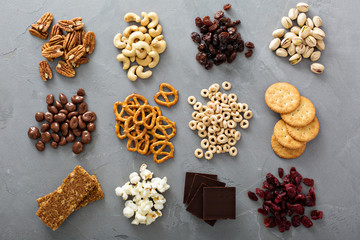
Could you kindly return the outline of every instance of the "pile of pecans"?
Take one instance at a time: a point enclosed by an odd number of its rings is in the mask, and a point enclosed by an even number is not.
[[[68,143],[74,142],[72,148],[73,152],[76,154],[82,153],[84,145],[90,143],[92,139],[91,134],[96,128],[94,121],[96,120],[96,115],[93,111],[88,111],[88,106],[84,99],[85,91],[81,88],[77,91],[77,95],[71,96],[71,102],[68,102],[67,97],[62,93],[59,94],[59,101],[55,99],[53,94],[47,95],[46,100],[48,112],[36,112],[35,117],[36,121],[39,122],[47,121],[41,125],[40,130],[34,126],[29,128],[28,133],[29,138],[36,140],[42,138],[35,145],[38,151],[42,151],[45,150],[45,144],[49,142],[53,148],[57,149],[58,145],[62,146]],[[81,141],[75,141],[77,137],[81,137]]]
[[[224,17],[224,11],[219,11],[214,14],[214,21],[211,21],[210,16],[205,16],[202,20],[199,16],[195,18],[195,24],[200,30],[201,35],[196,32],[191,32],[191,37],[194,42],[198,44],[198,49],[199,51],[196,55],[196,60],[208,70],[212,68],[213,64],[219,65],[225,62],[232,63],[237,56],[237,52],[243,52],[245,47],[249,48],[245,54],[245,57],[248,58],[252,56],[255,45],[251,42],[244,43],[242,39],[241,34],[237,32],[237,27],[241,22],[238,20],[232,22],[230,18]],[[231,6],[230,4],[225,4],[224,10],[229,10]]]
[[[282,57],[286,57],[290,55],[289,61],[291,65],[295,65],[300,62],[304,58],[310,58],[311,61],[316,62],[321,56],[321,51],[325,50],[325,45],[324,41],[325,35],[324,31],[320,28],[322,25],[322,19],[318,16],[313,17],[313,19],[306,16],[306,13],[309,9],[309,5],[305,3],[298,3],[296,7],[289,10],[288,16],[284,16],[280,21],[285,29],[277,29],[271,34],[274,38],[269,45],[270,50],[275,51],[276,55]],[[317,74],[321,74],[324,70],[324,66],[319,63],[313,63],[310,67],[311,71]],[[293,20],[296,21],[298,26],[293,26]],[[290,29],[290,32],[285,33],[286,29]]]
[[[93,52],[95,47],[95,35],[93,31],[85,32],[84,28],[84,24],[81,17],[77,17],[70,20],[62,20],[53,26],[50,33],[50,38],[49,42],[43,44],[42,49],[42,56],[51,62],[56,58],[62,57],[63,61],[59,61],[56,67],[56,71],[60,74],[67,77],[74,77],[76,73],[74,68],[82,64],[89,62],[89,58],[87,56]],[[28,31],[33,35],[43,39],[47,39],[48,35],[47,31],[51,24],[54,16],[48,12],[43,15],[37,22],[36,24],[31,24],[32,28]],[[46,60],[39,62],[39,70],[42,80],[47,81],[48,79],[52,79],[52,72],[48,62]],[[66,35],[63,34],[65,30]]]

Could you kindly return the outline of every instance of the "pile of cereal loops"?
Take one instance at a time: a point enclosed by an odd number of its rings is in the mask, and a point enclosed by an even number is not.
[[[228,152],[232,156],[237,156],[237,149],[234,145],[241,139],[241,132],[235,129],[238,125],[245,130],[249,127],[249,120],[252,118],[253,114],[246,103],[237,103],[238,98],[236,94],[232,93],[228,94],[220,92],[220,85],[216,83],[209,87],[209,89],[202,89],[200,93],[202,97],[211,99],[204,105],[193,96],[188,97],[188,103],[192,105],[195,111],[191,114],[193,119],[189,123],[189,128],[192,130],[197,130],[200,137],[203,138],[201,142],[201,148],[197,148],[194,153],[197,158],[202,158],[204,155],[207,160],[212,159],[215,153],[219,154]],[[231,89],[231,84],[226,81],[222,83],[222,88],[227,91]],[[203,151],[204,148],[205,154]]]

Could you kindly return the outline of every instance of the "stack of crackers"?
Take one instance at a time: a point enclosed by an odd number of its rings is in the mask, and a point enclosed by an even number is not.
[[[280,82],[272,85],[268,88],[265,94],[265,101],[269,108],[275,112],[280,113],[282,119],[277,122],[274,128],[274,132],[271,139],[271,144],[274,151],[280,158],[291,159],[299,157],[305,150],[307,142],[313,140],[318,134],[320,127],[319,122],[316,116],[316,111],[314,105],[308,98],[301,96],[298,90],[292,85],[284,82]]]
[[[46,225],[54,230],[58,229],[71,213],[85,206],[90,203],[103,198],[104,196],[101,186],[95,175],[90,175],[80,166],[76,166],[74,170],[63,181],[62,185],[58,189],[53,192],[38,199],[37,200],[39,208],[36,214]]]

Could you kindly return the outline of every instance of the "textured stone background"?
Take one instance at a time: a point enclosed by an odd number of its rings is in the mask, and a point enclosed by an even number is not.
[[[212,15],[228,1],[205,0],[197,1],[149,1],[89,0],[77,1],[3,0],[0,9],[1,34],[0,43],[0,203],[0,239],[226,239],[358,239],[360,218],[359,158],[360,154],[359,75],[358,41],[360,37],[356,17],[360,8],[360,1],[317,0],[309,1],[311,16],[319,15],[323,18],[327,49],[320,60],[326,67],[325,73],[319,77],[309,71],[310,61],[306,60],[294,67],[289,65],[286,59],[280,59],[268,49],[272,31],[281,26],[280,20],[298,1],[232,1],[233,8],[227,13],[234,19],[240,18],[242,22],[240,31],[244,39],[253,41],[256,46],[255,54],[249,60],[240,55],[232,65],[225,64],[206,72],[195,60],[196,47],[188,35],[196,29],[193,21],[196,16]],[[126,142],[117,140],[114,131],[115,122],[111,105],[116,101],[121,100],[134,91],[144,95],[154,104],[152,98],[161,82],[168,82],[180,91],[179,103],[170,109],[162,108],[164,115],[177,122],[178,132],[173,141],[176,148],[175,158],[161,165],[153,163],[151,157],[143,156],[126,151]],[[235,159],[225,155],[217,155],[212,161],[198,160],[193,155],[194,149],[200,145],[200,139],[187,126],[192,110],[185,100],[191,94],[200,99],[199,91],[213,83],[229,80],[242,102],[247,102],[255,114],[248,129],[242,132],[242,139],[237,145],[239,153]],[[324,210],[324,220],[316,221],[312,229],[301,227],[282,234],[275,229],[264,229],[263,218],[256,211],[260,204],[248,200],[246,192],[260,186],[267,172],[275,172],[279,166],[287,171],[294,165],[305,176],[316,179],[317,209]],[[39,153],[34,146],[34,142],[27,137],[28,126],[37,125],[34,119],[35,111],[46,111],[45,98],[47,94],[52,93],[57,96],[62,92],[69,96],[73,95],[80,86],[86,90],[89,108],[98,114],[97,129],[90,144],[81,155],[76,156],[72,153],[70,145],[54,150],[48,144],[46,151]],[[74,80],[65,78],[55,72],[52,80],[46,83],[39,78],[38,63],[42,59],[40,47],[45,42],[28,34],[29,26],[47,11],[53,12],[56,21],[81,16],[88,29],[96,33],[96,48],[89,63],[80,67]],[[264,92],[269,85],[279,81],[290,82],[298,88],[301,94],[311,99],[316,107],[321,126],[320,135],[307,146],[305,153],[298,159],[289,161],[278,158],[271,149],[270,140],[274,125],[280,117],[268,109],[263,99]],[[158,12],[168,46],[150,79],[130,82],[115,57],[119,52],[112,44],[113,36],[129,25],[123,21],[124,14],[130,12],[153,11]],[[37,208],[36,199],[54,190],[76,165],[80,165],[90,172],[96,174],[104,189],[105,198],[76,212],[55,232],[43,225],[35,215]],[[186,212],[182,200],[185,171],[195,171],[218,174],[221,180],[237,188],[237,220],[217,221],[213,228]],[[134,226],[122,215],[123,201],[114,194],[114,188],[126,182],[130,173],[137,170],[144,161],[159,178],[167,175],[171,188],[165,195],[167,202],[161,218],[150,226]]]

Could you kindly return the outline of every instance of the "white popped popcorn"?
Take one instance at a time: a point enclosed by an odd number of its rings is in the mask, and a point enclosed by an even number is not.
[[[147,165],[143,164],[140,168],[140,175],[135,172],[131,173],[129,177],[130,181],[126,183],[121,187],[117,187],[115,190],[116,195],[126,200],[125,205],[123,212],[124,216],[128,218],[135,217],[131,224],[137,225],[142,224],[149,225],[162,215],[161,211],[164,207],[166,200],[162,194],[171,187],[167,183],[167,178],[152,178],[153,173],[147,169]],[[133,196],[133,200],[128,200],[129,196]]]

